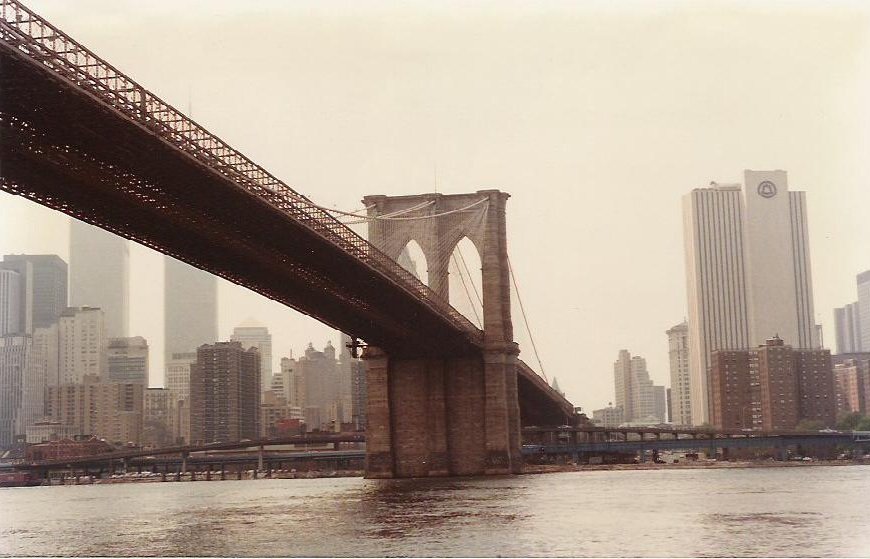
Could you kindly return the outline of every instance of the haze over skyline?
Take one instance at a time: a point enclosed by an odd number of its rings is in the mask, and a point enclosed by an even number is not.
[[[155,3],[42,0],[27,5],[168,102],[192,112],[193,118],[317,203],[346,210],[355,209],[365,194],[412,194],[434,190],[453,193],[496,187],[513,195],[508,203],[509,250],[545,369],[574,403],[589,411],[613,400],[612,364],[621,348],[646,358],[654,383],[668,383],[666,330],[686,317],[681,196],[712,181],[739,182],[744,169],[786,169],[791,190],[806,190],[817,322],[825,326],[825,346],[833,346],[832,309],[854,300],[854,275],[870,267],[870,256],[860,239],[870,238],[870,223],[859,209],[869,207],[870,67],[870,11],[859,3],[841,4],[655,3],[560,5],[425,5],[282,3]],[[228,339],[233,328],[251,316],[270,328],[276,358],[339,338],[329,327],[219,279],[219,338]],[[4,253],[55,253],[68,260],[67,216],[3,193],[0,197],[0,250]],[[162,255],[131,243],[131,335],[145,336],[151,348],[151,384],[163,379]],[[513,325],[526,362],[537,366],[516,305]]]

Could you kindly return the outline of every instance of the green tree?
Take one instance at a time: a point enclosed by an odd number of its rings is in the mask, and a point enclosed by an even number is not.
[[[863,417],[858,423],[854,429],[860,431],[870,431],[870,417]]]
[[[801,420],[795,427],[796,430],[803,431],[818,431],[827,427],[824,422],[820,420]]]
[[[837,428],[841,430],[855,430],[862,419],[866,419],[858,412],[841,412],[838,417]]]

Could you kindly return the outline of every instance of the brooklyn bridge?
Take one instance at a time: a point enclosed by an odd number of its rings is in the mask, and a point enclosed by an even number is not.
[[[573,406],[519,358],[513,331],[506,221],[508,194],[493,189],[460,195],[366,196],[361,216],[369,225],[367,241],[326,209],[302,195],[19,2],[0,1],[0,188],[137,242],[250,289],[363,341],[368,371],[368,426],[366,434],[366,474],[370,477],[410,477],[517,473],[522,467],[521,426],[556,426],[572,422]],[[457,244],[466,237],[476,246],[482,264],[481,329],[450,305],[447,262]],[[411,240],[421,246],[428,265],[428,286],[395,261]]]

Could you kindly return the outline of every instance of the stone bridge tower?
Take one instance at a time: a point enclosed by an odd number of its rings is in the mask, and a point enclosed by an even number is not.
[[[521,468],[519,408],[517,390],[517,345],[514,341],[510,308],[510,281],[507,257],[505,205],[509,195],[495,190],[484,190],[472,194],[450,195],[436,193],[410,196],[366,196],[363,201],[371,217],[384,216],[426,204],[420,209],[402,215],[417,217],[392,220],[370,220],[369,241],[395,260],[411,239],[419,244],[427,260],[429,287],[445,300],[449,302],[448,261],[457,243],[466,236],[475,244],[481,258],[484,347],[478,355],[444,355],[438,358],[424,357],[390,356],[371,346],[362,354],[367,363],[368,417],[366,473],[368,477],[411,477],[518,473]]]

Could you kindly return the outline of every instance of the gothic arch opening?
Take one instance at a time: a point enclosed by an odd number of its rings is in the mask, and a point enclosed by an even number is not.
[[[479,253],[473,242],[467,237],[463,237],[457,244],[450,256],[448,264],[449,284],[449,303],[479,328],[483,328],[482,281],[482,265]]]
[[[428,265],[426,257],[420,245],[414,240],[410,240],[401,251],[397,259],[397,263],[414,275],[424,284],[429,285],[428,270]]]

